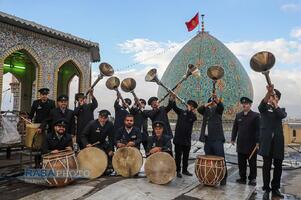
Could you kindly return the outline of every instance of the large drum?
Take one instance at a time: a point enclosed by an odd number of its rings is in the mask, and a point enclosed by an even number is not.
[[[117,173],[117,174],[122,176],[125,177],[130,177],[135,175],[138,174],[141,168],[143,163],[143,159],[142,155],[138,149],[133,147],[122,147],[124,148],[119,148],[115,153],[112,160],[112,164],[114,169]]]
[[[198,155],[195,164],[195,173],[199,180],[199,181],[205,185],[214,186],[220,183],[220,181],[224,178],[226,171],[225,166],[225,162],[223,157],[208,155]]]
[[[108,163],[108,159],[106,153],[100,149],[96,147],[87,147],[80,151],[77,156],[78,161],[80,170],[85,170],[89,171],[89,179],[93,179],[98,177],[102,175],[105,171],[107,169]]]
[[[55,176],[53,177],[46,177],[46,179],[47,183],[51,186],[57,186],[57,187],[66,185],[74,181],[74,177],[73,176],[77,174],[78,168],[77,160],[74,152],[69,150],[63,150],[58,153],[54,154],[51,153],[43,155],[43,169],[52,170],[53,170]]]
[[[31,124],[26,124],[25,144],[26,147],[31,148],[37,150],[41,149],[43,140],[43,138],[42,134],[38,134],[37,131],[40,126],[40,124],[38,123],[33,123]]]
[[[176,165],[175,161],[171,155],[165,152],[159,152],[151,155],[146,159],[145,165],[144,167],[145,173],[149,181],[154,183],[157,184],[166,184],[170,182],[176,175]]]

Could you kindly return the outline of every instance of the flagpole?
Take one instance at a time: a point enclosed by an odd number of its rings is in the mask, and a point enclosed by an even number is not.
[[[200,23],[198,23],[198,33],[200,33]],[[199,20],[199,13],[201,12],[198,12],[198,22]]]

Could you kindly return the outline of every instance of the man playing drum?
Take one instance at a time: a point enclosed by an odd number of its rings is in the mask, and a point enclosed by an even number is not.
[[[285,108],[280,108],[278,103],[281,97],[281,93],[272,86],[267,86],[267,94],[261,102],[258,108],[261,116],[260,135],[259,155],[263,156],[263,165],[262,169],[263,181],[263,188],[264,192],[263,199],[265,200],[269,199],[269,193],[272,189],[272,197],[275,198],[284,198],[284,197],[279,190],[280,186],[282,170],[282,164],[284,157],[284,139],[283,132],[282,121],[287,115]],[[270,176],[271,166],[273,162],[274,168],[273,177],[270,188]]]
[[[232,145],[234,145],[237,137],[237,151],[239,171],[240,178],[235,181],[241,184],[246,184],[246,180],[247,162],[248,160],[250,171],[249,178],[249,185],[256,186],[257,166],[257,153],[253,153],[254,147],[257,148],[259,140],[259,134],[260,118],[259,113],[255,112],[251,110],[252,100],[247,97],[241,97],[240,101],[243,111],[237,114],[233,125],[231,141]],[[253,152],[252,156],[249,160],[249,157]]]
[[[97,108],[98,104],[98,103],[94,95],[93,94],[93,90],[94,89],[90,90],[89,94],[92,98],[92,102],[91,103],[87,103],[87,95],[86,97],[84,93],[77,93],[75,96],[77,102],[78,100],[78,104],[79,104],[74,110],[74,114],[77,118],[76,123],[76,141],[81,149],[84,148],[84,147],[81,142],[80,136],[82,132],[85,127],[90,121],[94,120],[94,115],[93,113],[96,108]]]
[[[138,149],[140,148],[141,138],[141,132],[139,128],[135,127],[134,126],[134,116],[130,114],[129,114],[125,117],[124,122],[124,126],[118,129],[116,133],[115,143],[117,148],[128,147],[135,147]]]
[[[206,155],[213,155],[223,157],[225,157],[224,150],[224,145],[225,139],[223,129],[222,121],[222,117],[224,109],[224,106],[220,99],[219,99],[215,93],[214,93],[212,97],[208,99],[208,103],[199,107],[198,111],[203,117],[202,127],[201,128],[200,141],[205,143],[204,150]],[[227,173],[226,174],[224,178],[220,183],[220,185],[226,185]]]
[[[113,137],[113,130],[114,132],[112,121],[111,123],[108,119],[109,114],[110,116],[110,112],[107,110],[101,110],[100,112],[99,110],[99,115],[98,119],[90,121],[87,125],[82,132],[81,137],[81,141],[84,147],[91,147],[93,143],[99,142],[99,143],[95,145],[97,147],[101,149],[106,152],[109,158],[110,161],[113,155],[113,149],[114,141],[112,135]]]
[[[148,139],[148,147],[147,156],[159,152],[166,152],[172,155],[172,145],[169,137],[163,134],[165,126],[164,122],[160,121],[156,121],[152,124],[153,130],[153,134]]]
[[[64,149],[71,150],[72,150],[72,137],[70,133],[66,132],[67,121],[64,119],[60,119],[56,121],[55,120],[53,131],[52,131],[48,134],[47,135],[43,143],[43,148],[42,150],[43,154],[50,153],[59,153],[60,150],[66,150]]]
[[[173,140],[173,142],[175,145],[175,157],[177,169],[177,177],[182,178],[181,170],[181,166],[182,154],[183,156],[183,161],[182,163],[183,167],[182,172],[183,174],[188,176],[192,176],[192,175],[188,170],[188,164],[189,154],[191,146],[191,136],[194,122],[198,119],[197,118],[195,113],[198,106],[198,105],[195,101],[191,100],[187,100],[187,109],[185,110],[178,108],[175,101],[173,101],[173,109],[178,116],[175,132],[175,136]],[[175,100],[174,97],[173,100]]]
[[[147,127],[148,129],[148,122],[147,118],[143,112],[145,108],[146,104],[146,101],[143,99],[139,99],[139,102],[135,102],[135,103],[131,109],[130,108],[130,112],[133,116],[134,114],[134,126],[140,129],[141,131],[142,140],[141,142],[146,153],[147,149],[147,145],[148,133]]]
[[[169,121],[167,113],[172,109],[172,104],[171,100],[166,107],[164,106],[160,106],[160,104],[157,97],[150,97],[148,101],[148,106],[149,104],[152,108],[152,110],[146,110],[144,111],[145,115],[146,116],[152,120],[152,124],[153,123],[157,121],[160,121],[164,122],[164,134],[167,135],[171,140],[173,137],[173,136]]]

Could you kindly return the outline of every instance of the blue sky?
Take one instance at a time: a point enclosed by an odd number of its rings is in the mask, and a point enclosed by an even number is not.
[[[105,1],[93,0],[79,1],[81,0],[51,0],[47,1],[37,0],[0,0],[0,10],[32,21],[100,43],[101,47],[101,51],[102,61],[106,61],[119,68],[133,63],[131,55],[121,53],[117,44],[136,38],[146,38],[156,41],[181,41],[194,35],[196,32],[188,33],[183,23],[193,17],[195,13],[199,11],[206,14],[206,29],[223,42],[247,40],[268,40],[278,38],[287,38],[291,29],[296,26],[300,26],[301,12],[287,12],[282,10],[281,6],[287,4],[295,4],[300,5],[301,1],[267,0],[252,0],[248,1],[244,0],[181,0],[154,0],[150,1],[126,0]]]
[[[301,71],[301,0],[184,0],[117,0],[111,1],[89,0],[0,0],[0,11],[8,13],[29,20],[96,42],[100,44],[101,57],[103,62],[109,62],[114,68],[124,71],[117,75],[122,78],[130,76],[137,80],[137,94],[145,98],[156,94],[156,86],[152,87],[143,80],[147,69],[154,66],[158,68],[161,74],[176,53],[184,44],[183,42],[194,36],[197,31],[187,32],[185,22],[192,18],[198,11],[205,15],[205,22],[206,30],[226,45],[239,59],[248,72],[253,84],[255,94],[254,99],[255,104],[259,103],[265,92],[265,81],[262,75],[252,72],[248,65],[250,57],[257,51],[270,50],[275,54],[277,62],[271,73],[272,80],[283,93],[283,105],[288,108],[289,116],[301,118],[301,108],[300,104],[301,94],[295,91],[301,91],[301,83],[299,75]],[[100,107],[112,110],[112,102],[115,97],[112,92],[106,89],[103,81],[96,86],[95,90],[100,91],[99,98],[107,95],[112,97],[101,100]],[[152,56],[172,46],[176,47],[164,55],[153,57]],[[126,72],[130,69],[124,67],[137,62],[141,63],[135,66],[134,71]],[[92,67],[97,74],[97,62]],[[149,57],[153,58],[145,61]]]

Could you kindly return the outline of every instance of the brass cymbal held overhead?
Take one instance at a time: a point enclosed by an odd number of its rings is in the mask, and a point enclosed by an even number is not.
[[[125,78],[121,83],[121,88],[124,92],[128,93],[128,92],[132,93],[132,96],[133,94],[135,100],[138,101],[139,101],[139,99],[135,93],[134,90],[136,87],[136,83],[135,79],[131,78]]]
[[[103,79],[104,76],[108,76],[108,77],[113,75],[114,74],[114,70],[112,66],[109,64],[104,62],[99,65],[99,70],[100,72],[97,78],[93,83],[89,89],[86,93],[87,96],[90,92],[96,85],[101,79]]]
[[[250,65],[253,70],[257,72],[261,72],[265,77],[268,84],[268,85],[272,85],[271,80],[269,74],[270,70],[274,65],[276,60],[274,55],[270,52],[266,51],[261,51],[252,56],[251,60],[250,61]]]
[[[146,82],[154,82],[158,84],[158,85],[163,87],[169,94],[171,94],[175,95],[175,96],[180,102],[186,106],[187,106],[186,102],[181,98],[173,91],[162,83],[158,78],[157,74],[157,70],[154,68],[152,69],[146,74],[145,79]]]
[[[213,89],[212,93],[215,94],[216,90],[216,84],[217,80],[221,79],[224,75],[224,70],[221,66],[217,65],[212,65],[214,66],[209,67],[207,71],[207,75],[211,80],[212,78],[213,84]]]
[[[108,79],[107,79],[106,83],[106,87],[111,90],[115,90],[117,94],[117,97],[119,97],[124,105],[125,103],[125,102],[118,88],[120,84],[120,81],[118,77],[113,76],[111,77]]]
[[[186,73],[185,74],[183,77],[171,90],[174,91],[186,80],[192,75],[196,77],[200,77],[200,72],[198,68],[199,67],[197,67],[192,64],[188,64]],[[170,94],[168,93],[162,98],[161,98],[159,102],[165,101],[163,100]]]

